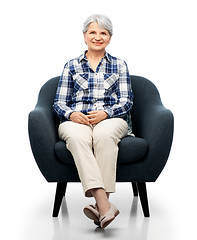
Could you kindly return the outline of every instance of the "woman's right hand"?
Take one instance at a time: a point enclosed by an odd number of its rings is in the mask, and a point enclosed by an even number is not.
[[[78,123],[88,125],[90,124],[89,119],[86,115],[80,112],[73,112],[72,114],[71,112],[69,119],[70,117],[70,120],[76,123]]]

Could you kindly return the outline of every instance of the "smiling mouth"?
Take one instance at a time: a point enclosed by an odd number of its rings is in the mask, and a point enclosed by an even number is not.
[[[93,42],[93,44],[97,45],[101,45],[103,43],[97,42]]]

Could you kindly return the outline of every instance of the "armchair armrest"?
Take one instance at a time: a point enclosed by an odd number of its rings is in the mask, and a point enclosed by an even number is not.
[[[155,85],[147,79],[141,77],[135,76],[131,76],[132,83],[134,92],[134,103],[133,108],[131,113],[132,119],[133,131],[136,136],[142,138],[146,140],[148,144],[148,150],[146,155],[141,163],[139,163],[139,169],[143,168],[147,170],[144,173],[150,181],[155,181],[163,169],[167,161],[169,155],[172,142],[173,136],[174,121],[172,112],[164,107],[161,101],[160,95]]]
[[[144,107],[138,117],[138,127],[137,136],[145,139],[148,143],[148,150],[146,155],[144,159],[144,163],[146,166],[147,172],[152,179],[156,180],[162,171],[167,161],[170,151],[172,143],[173,136],[174,120],[172,112],[164,107],[161,102],[157,102],[157,104],[151,104],[148,106]]]
[[[52,177],[51,176],[51,171],[53,171],[54,178],[59,167],[59,163],[54,151],[54,146],[58,139],[57,130],[57,128],[54,117],[53,112],[48,109],[37,105],[36,108],[29,113],[28,124],[28,128],[31,148],[35,159],[38,166],[40,170],[47,180]]]

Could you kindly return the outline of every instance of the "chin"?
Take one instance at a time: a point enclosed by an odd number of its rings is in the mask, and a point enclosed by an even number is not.
[[[91,49],[95,51],[101,51],[105,50],[105,47],[101,46],[93,46]]]

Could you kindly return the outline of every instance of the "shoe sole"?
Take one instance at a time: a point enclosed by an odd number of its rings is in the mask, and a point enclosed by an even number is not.
[[[86,208],[84,208],[84,214],[90,219],[95,221],[93,222],[97,225],[100,225],[99,219],[98,218],[90,209]]]
[[[114,217],[105,222],[101,227],[104,229],[105,228],[114,220],[117,215],[118,217],[119,212],[120,214],[119,210],[115,213]]]

